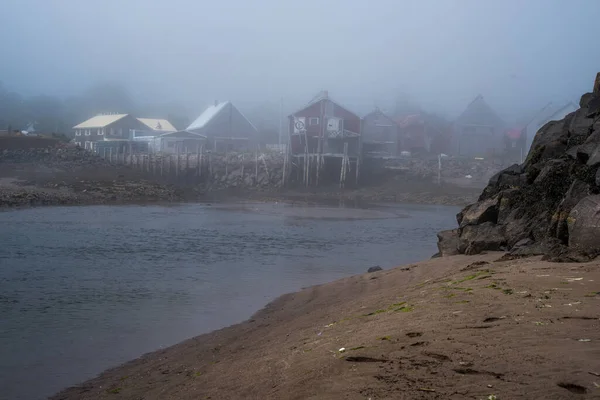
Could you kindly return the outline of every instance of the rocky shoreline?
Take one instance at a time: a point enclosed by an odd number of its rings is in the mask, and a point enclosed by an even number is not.
[[[438,234],[440,255],[466,254],[471,255],[487,251],[510,251],[508,257],[516,258],[543,254],[547,259],[557,261],[588,261],[600,255],[600,156],[600,88],[596,87],[596,92],[584,94],[580,101],[580,108],[559,121],[550,121],[537,132],[530,151],[524,163],[506,168],[492,177],[477,202],[464,208],[457,216],[458,228]]]
[[[462,187],[452,184],[439,185],[431,182],[430,176],[420,177],[424,172],[418,168],[413,172],[417,177],[405,172],[385,176],[377,183],[358,188],[341,189],[336,185],[308,188],[291,186],[283,188],[274,174],[258,174],[258,179],[249,174],[244,180],[231,166],[228,175],[225,163],[220,163],[214,157],[212,172],[214,179],[198,183],[187,181],[185,175],[174,181],[125,165],[111,163],[96,155],[80,149],[66,147],[62,148],[0,151],[0,208],[64,205],[131,204],[197,201],[231,201],[242,200],[265,201],[290,201],[300,203],[327,203],[336,202],[341,204],[366,203],[404,203],[454,205],[464,206],[475,201],[479,190],[472,187]]]

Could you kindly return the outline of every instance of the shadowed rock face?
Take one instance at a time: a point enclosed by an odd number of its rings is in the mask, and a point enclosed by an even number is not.
[[[600,254],[600,88],[599,91],[583,95],[580,102],[580,109],[566,116],[563,120],[549,122],[537,132],[530,151],[524,163],[507,168],[492,177],[476,203],[467,206],[457,215],[458,229],[441,232],[438,236],[439,255],[466,254],[476,254],[486,251],[509,251],[508,257],[520,257],[543,254],[547,259],[557,261],[581,261],[593,259]]]

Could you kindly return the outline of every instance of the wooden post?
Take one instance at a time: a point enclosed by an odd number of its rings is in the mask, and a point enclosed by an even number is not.
[[[359,169],[361,161],[361,159],[360,154],[358,158],[357,156],[356,165],[356,184],[358,184],[359,178]]]
[[[113,148],[112,145],[109,149],[109,163],[113,164],[112,163],[112,156]]]
[[[199,177],[203,176],[202,175],[203,169],[203,158],[204,148],[204,144],[202,144],[200,150],[199,167]]]
[[[441,185],[441,171],[442,167],[441,158],[441,154],[439,154],[438,157],[438,172],[437,181],[438,185]]]
[[[245,159],[245,153],[242,153],[241,166],[241,176],[242,182],[244,181],[244,177]]]
[[[258,151],[256,151],[255,154],[255,177],[256,183],[258,180]]]
[[[346,175],[347,164],[348,158],[347,160],[348,148],[348,144],[346,141],[344,144],[344,153],[343,153],[341,169],[340,174],[340,188],[343,188],[344,186]]]
[[[185,169],[186,167],[185,174],[186,175],[187,175],[189,170],[190,163],[189,162],[190,154],[186,147],[186,164]]]
[[[103,150],[103,156],[102,156],[105,161],[106,159],[106,147],[104,147]]]
[[[267,174],[267,178],[270,182],[270,175],[267,164],[266,159],[267,158],[263,155],[262,159],[265,170],[266,176]]]
[[[195,176],[199,176],[200,166],[200,144],[197,144],[196,159],[196,165]]]
[[[282,181],[281,186],[283,187],[285,186],[286,178],[286,168],[288,159],[288,155],[287,150],[284,154],[284,157],[282,171]],[[281,143],[281,138],[280,141]]]

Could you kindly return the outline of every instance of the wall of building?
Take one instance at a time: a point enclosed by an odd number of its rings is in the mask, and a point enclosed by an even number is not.
[[[253,143],[257,143],[257,132],[254,126],[230,103],[226,107],[208,122],[202,129],[193,131],[204,135],[209,138],[247,138]]]
[[[135,118],[129,115],[113,123],[101,128],[75,129],[75,135],[74,140],[76,144],[83,148],[91,149],[92,143],[100,141],[115,139],[129,139],[129,132],[133,129],[141,130],[147,127],[141,123]]]

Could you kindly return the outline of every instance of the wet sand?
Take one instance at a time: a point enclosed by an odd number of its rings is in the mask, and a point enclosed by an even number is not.
[[[441,258],[374,273],[355,276],[285,295],[272,302],[245,322],[188,340],[164,350],[157,351],[105,372],[98,377],[55,395],[53,399],[391,399],[545,399],[600,398],[600,263],[558,264],[543,262],[537,258],[497,262],[501,253],[480,256]]]

